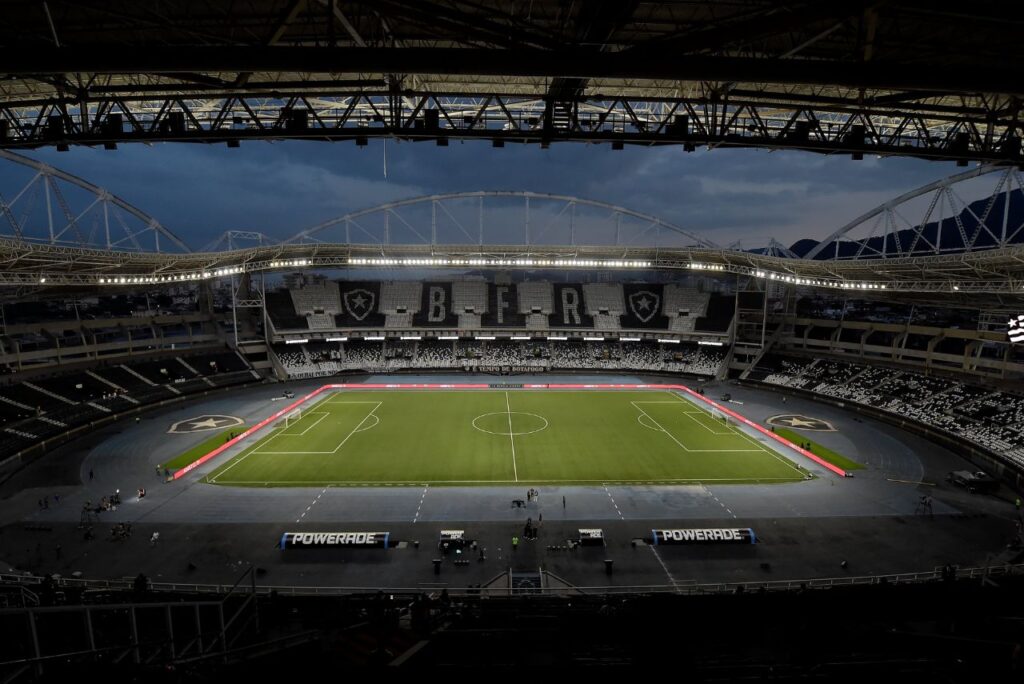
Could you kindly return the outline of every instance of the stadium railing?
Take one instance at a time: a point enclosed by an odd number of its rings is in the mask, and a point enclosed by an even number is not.
[[[942,567],[931,570],[915,572],[817,578],[703,583],[672,585],[615,585],[539,587],[530,593],[540,595],[589,594],[595,595],[668,593],[686,595],[699,595],[733,593],[739,590],[791,591],[835,588],[849,586],[915,584],[947,580]],[[260,594],[305,595],[340,595],[383,592],[398,594],[418,595],[424,593],[424,587],[255,585],[254,590]],[[970,580],[1001,576],[1024,576],[1024,564],[1002,564],[955,569],[956,580]],[[100,590],[132,590],[134,578],[105,580],[60,577],[55,579],[56,586]],[[167,582],[150,582],[149,587],[152,591],[223,594],[231,591],[235,585]],[[483,588],[446,586],[449,596],[509,595],[516,593],[506,585],[492,586]],[[44,576],[8,574],[0,574],[0,583],[33,586],[43,583]]]

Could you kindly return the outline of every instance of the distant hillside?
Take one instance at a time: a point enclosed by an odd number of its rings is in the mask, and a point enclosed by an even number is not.
[[[985,198],[971,203],[956,217],[949,217],[926,224],[921,238],[915,243],[915,232],[907,228],[886,236],[877,236],[855,242],[840,242],[839,258],[852,257],[859,251],[860,245],[867,243],[862,257],[877,257],[875,250],[882,252],[884,246],[895,252],[899,243],[905,252],[921,256],[934,254],[936,245],[945,253],[964,251],[966,245],[973,244],[974,250],[998,247],[997,238],[1002,236],[1005,204],[1008,195],[1004,192],[994,198]],[[1009,211],[1006,217],[1006,236],[1012,244],[1024,244],[1024,195],[1018,188],[1010,193]],[[819,241],[807,238],[796,241],[790,248],[793,252],[802,257],[818,245]],[[835,247],[833,242],[815,258],[822,261],[835,257]],[[979,219],[987,214],[984,225],[991,231],[991,235],[979,225]],[[963,235],[958,227],[958,218],[964,229]],[[942,228],[940,244],[938,240],[940,224]]]

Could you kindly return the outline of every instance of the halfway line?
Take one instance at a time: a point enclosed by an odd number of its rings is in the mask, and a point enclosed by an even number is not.
[[[513,463],[515,481],[518,482],[518,477],[517,472],[514,441],[514,437],[513,433],[511,415],[508,392],[505,392],[507,414],[508,418],[509,434],[511,442]]]

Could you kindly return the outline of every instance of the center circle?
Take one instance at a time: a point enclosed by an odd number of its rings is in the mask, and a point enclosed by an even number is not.
[[[536,414],[524,412],[495,412],[480,415],[473,419],[472,424],[475,429],[490,434],[502,436],[520,436],[532,434],[546,429],[549,424],[546,418]]]

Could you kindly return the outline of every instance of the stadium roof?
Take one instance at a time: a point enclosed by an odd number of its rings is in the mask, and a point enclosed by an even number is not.
[[[30,288],[68,286],[111,290],[167,285],[213,279],[243,273],[279,272],[306,269],[445,269],[620,271],[626,274],[640,271],[667,270],[719,276],[730,274],[802,287],[829,290],[854,296],[889,297],[977,307],[1009,306],[1024,303],[1024,248],[1016,247],[944,256],[838,261],[795,259],[710,248],[652,248],[504,245],[421,245],[293,244],[262,246],[229,251],[176,254],[139,253],[32,244],[0,238],[0,285],[22,285]]]
[[[910,155],[929,158],[1021,163],[1024,5],[981,0],[966,5],[941,0],[798,2],[701,2],[445,0],[400,1],[256,0],[241,3],[171,0],[159,3],[51,1],[5,3],[0,33],[0,147],[17,148],[164,140],[239,143],[244,140],[295,138],[366,141],[371,136],[440,140],[456,138],[548,144],[559,141],[793,148],[829,153]]]

